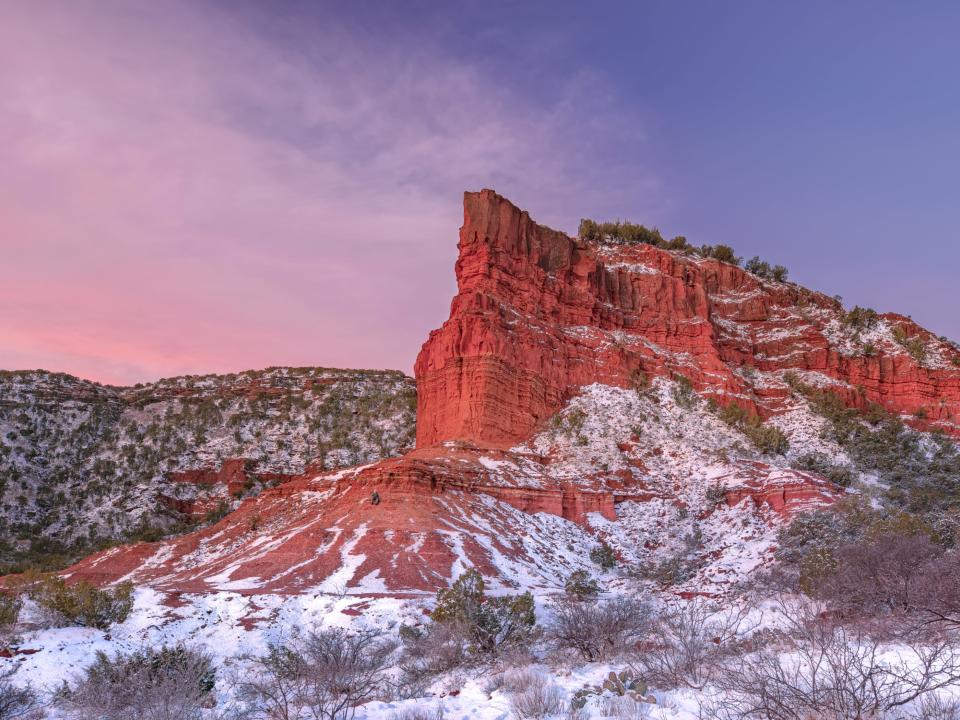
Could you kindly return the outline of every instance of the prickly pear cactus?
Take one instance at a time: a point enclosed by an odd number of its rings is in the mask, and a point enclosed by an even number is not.
[[[635,700],[639,701],[643,701],[648,689],[647,685],[642,679],[635,675],[632,669],[627,669],[617,673],[611,671],[608,677],[603,683],[602,688],[597,688],[619,696],[629,696]]]
[[[571,701],[571,706],[575,709],[581,709],[585,707],[592,696],[601,697],[606,694],[630,697],[637,702],[651,702],[647,696],[648,686],[632,669],[626,669],[619,673],[611,672],[601,685],[586,685],[580,690],[575,693]]]
[[[585,687],[574,694],[570,702],[570,706],[574,709],[579,710],[584,708],[589,700],[590,697],[596,694],[594,690],[588,687]]]

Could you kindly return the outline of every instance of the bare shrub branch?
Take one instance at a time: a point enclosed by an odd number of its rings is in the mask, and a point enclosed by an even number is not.
[[[527,668],[514,672],[509,678],[505,677],[504,686],[511,694],[510,702],[512,711],[519,720],[540,720],[566,711],[565,692],[543,673]]]
[[[653,638],[640,654],[637,662],[645,679],[653,685],[664,687],[686,687],[702,690],[718,672],[725,658],[737,649],[743,638],[754,626],[747,626],[745,619],[748,609],[744,608],[719,611],[704,601],[696,600],[671,607],[653,621]]]
[[[444,708],[442,703],[438,703],[432,706],[426,705],[420,705],[405,708],[391,715],[391,720],[444,720],[445,714]]]
[[[950,630],[960,628],[960,555],[956,551],[946,552],[922,532],[911,535],[886,532],[859,542],[843,545],[835,551],[833,559],[834,568],[819,581],[814,594],[829,604],[831,610],[849,620],[869,623],[877,633],[893,636],[904,631],[911,632],[919,624]]]
[[[16,672],[16,668],[11,668],[0,673],[0,720],[9,720],[33,718],[39,718],[42,705],[37,694],[29,684],[22,686],[14,684],[12,677]]]
[[[211,659],[205,652],[179,647],[143,650],[127,655],[117,655],[111,658],[102,652],[98,653],[96,661],[87,668],[74,688],[64,690],[60,699],[69,717],[88,719],[94,717],[101,720],[199,720],[205,708],[212,704],[215,675]]]
[[[904,613],[916,607],[920,599],[916,595],[923,583],[919,582],[929,566],[943,551],[925,535],[906,536],[895,534],[884,534],[868,542],[846,544],[835,552],[836,570],[824,579],[817,594],[838,609],[858,613]]]
[[[635,700],[634,698],[627,696],[613,696],[604,698],[601,704],[601,712],[606,717],[615,718],[618,720],[642,720],[649,717],[650,713],[650,707],[647,703]]]
[[[547,630],[547,638],[561,649],[575,651],[584,661],[593,662],[614,656],[628,649],[639,640],[649,628],[651,613],[648,605],[628,597],[618,597],[598,602],[588,602],[565,597],[554,604],[554,618]]]
[[[726,695],[720,717],[741,720],[806,720],[812,717],[865,719],[886,717],[938,690],[960,681],[960,658],[949,641],[919,636],[895,652],[885,652],[879,640],[860,630],[829,622],[818,614],[819,607],[808,603],[781,605],[788,628],[780,647],[770,645],[728,664],[716,682]]]
[[[903,720],[960,720],[960,700],[952,699],[946,699],[938,695],[931,695],[924,698],[909,715],[904,716]]]
[[[312,632],[284,643],[270,644],[266,655],[254,658],[255,668],[254,675],[239,682],[238,695],[271,720],[296,720],[305,717],[321,720],[352,720],[359,705],[375,698],[385,685],[384,669],[395,646],[380,639],[380,633],[374,630],[362,630],[351,634],[339,627]]]
[[[403,697],[413,697],[423,694],[427,679],[461,666],[469,661],[470,632],[458,622],[431,623],[426,630],[400,629],[404,645],[399,664],[401,672],[398,694]]]

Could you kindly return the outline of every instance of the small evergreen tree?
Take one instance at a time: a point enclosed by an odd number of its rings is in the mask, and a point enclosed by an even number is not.
[[[753,257],[747,261],[744,267],[749,272],[764,278],[769,278],[771,275],[771,268],[769,263],[761,260],[758,255]]]
[[[591,577],[590,573],[584,570],[578,570],[571,573],[565,584],[565,590],[568,595],[579,600],[584,600],[599,595],[600,589],[596,581]]]
[[[74,626],[89,627],[106,630],[113,624],[123,622],[129,615],[133,607],[133,586],[130,582],[121,583],[113,588],[101,590],[84,580],[68,586],[62,577],[48,574],[28,589],[29,596],[42,608],[51,614],[55,623],[61,626]]]
[[[879,319],[878,313],[870,308],[863,308],[857,305],[854,308],[846,313],[843,318],[843,323],[848,327],[856,331],[867,330],[875,326]]]
[[[449,588],[438,590],[435,610],[431,614],[431,619],[436,623],[457,625],[464,631],[472,642],[472,650],[479,654],[491,654],[504,645],[519,643],[527,639],[536,622],[533,598],[529,592],[514,596],[486,597],[484,580],[476,569],[470,569],[459,577]]]
[[[604,569],[611,569],[617,565],[617,558],[613,549],[606,542],[602,542],[590,551],[590,559]]]
[[[703,245],[700,249],[700,253],[703,257],[715,259],[719,261],[735,265],[739,265],[741,261],[740,257],[736,256],[734,250],[729,246],[724,244],[712,245]]]

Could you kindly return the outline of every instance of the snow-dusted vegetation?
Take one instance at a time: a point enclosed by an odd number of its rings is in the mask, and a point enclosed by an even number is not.
[[[898,604],[901,596],[892,584],[874,588],[863,578],[852,585],[870,596],[777,594],[759,602],[747,594],[730,603],[616,592],[582,583],[548,597],[489,595],[473,579],[458,584],[436,598],[404,599],[305,594],[289,597],[221,593],[182,597],[176,602],[145,589],[138,592],[135,612],[108,632],[89,628],[36,629],[36,606],[27,599],[22,648],[31,652],[3,662],[13,673],[0,688],[0,701],[34,705],[47,718],[393,718],[654,718],[684,720],[705,718],[927,720],[956,718],[960,696],[960,659],[956,646],[957,590],[940,593],[936,605]],[[844,583],[862,567],[850,561],[833,579]],[[921,591],[924,579],[917,575],[906,586]]]
[[[9,675],[0,684],[0,699],[50,718],[368,718],[372,720],[578,718],[802,720],[956,720],[960,712],[960,568],[953,545],[951,504],[960,474],[954,441],[918,432],[876,409],[852,411],[830,400],[830,384],[792,375],[764,378],[793,388],[784,413],[761,423],[701,398],[680,380],[657,379],[629,390],[596,384],[584,389],[530,440],[506,453],[485,453],[478,462],[491,486],[532,490],[549,479],[611,493],[616,500],[616,521],[592,511],[586,527],[545,512],[528,515],[489,496],[477,506],[474,523],[497,517],[493,531],[522,544],[531,562],[496,556],[501,577],[483,579],[462,561],[444,592],[390,595],[355,577],[363,559],[348,547],[330,580],[291,594],[260,594],[254,585],[238,591],[174,594],[140,586],[131,612],[106,628],[52,620],[45,594],[22,584],[19,600],[0,612],[11,657],[0,661]],[[790,502],[790,519],[766,500],[772,488],[825,487],[832,472],[835,503],[816,494]],[[759,442],[747,422],[783,433],[775,451]],[[268,543],[269,526],[246,536],[252,545]],[[329,481],[349,480],[359,469],[326,474]],[[477,527],[476,541],[495,549]]]
[[[40,372],[0,372],[0,557],[10,568],[32,564],[55,564],[109,541],[137,537],[150,539],[183,527],[184,517],[158,497],[192,500],[201,492],[220,493],[225,512],[235,500],[224,488],[200,489],[195,485],[169,482],[170,473],[199,469],[218,469],[226,458],[244,458],[251,474],[301,474],[308,466],[334,468],[359,464],[394,455],[414,442],[415,393],[412,380],[400,373],[309,368],[274,368],[237,374],[177,377],[129,388],[103,386],[66,375]],[[252,480],[242,495],[256,494],[261,484]]]

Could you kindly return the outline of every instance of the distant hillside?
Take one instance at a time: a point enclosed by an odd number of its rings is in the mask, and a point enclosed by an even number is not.
[[[301,368],[272,368],[235,374],[177,377],[127,388],[105,386],[60,373],[40,371],[0,372],[0,564],[9,566],[25,560],[57,564],[75,554],[117,540],[149,538],[195,525],[207,510],[213,517],[227,511],[238,498],[257,494],[263,486],[303,472],[372,462],[397,453],[414,442],[416,399],[414,381],[399,372]],[[241,458],[227,485],[219,471],[227,459]]]

